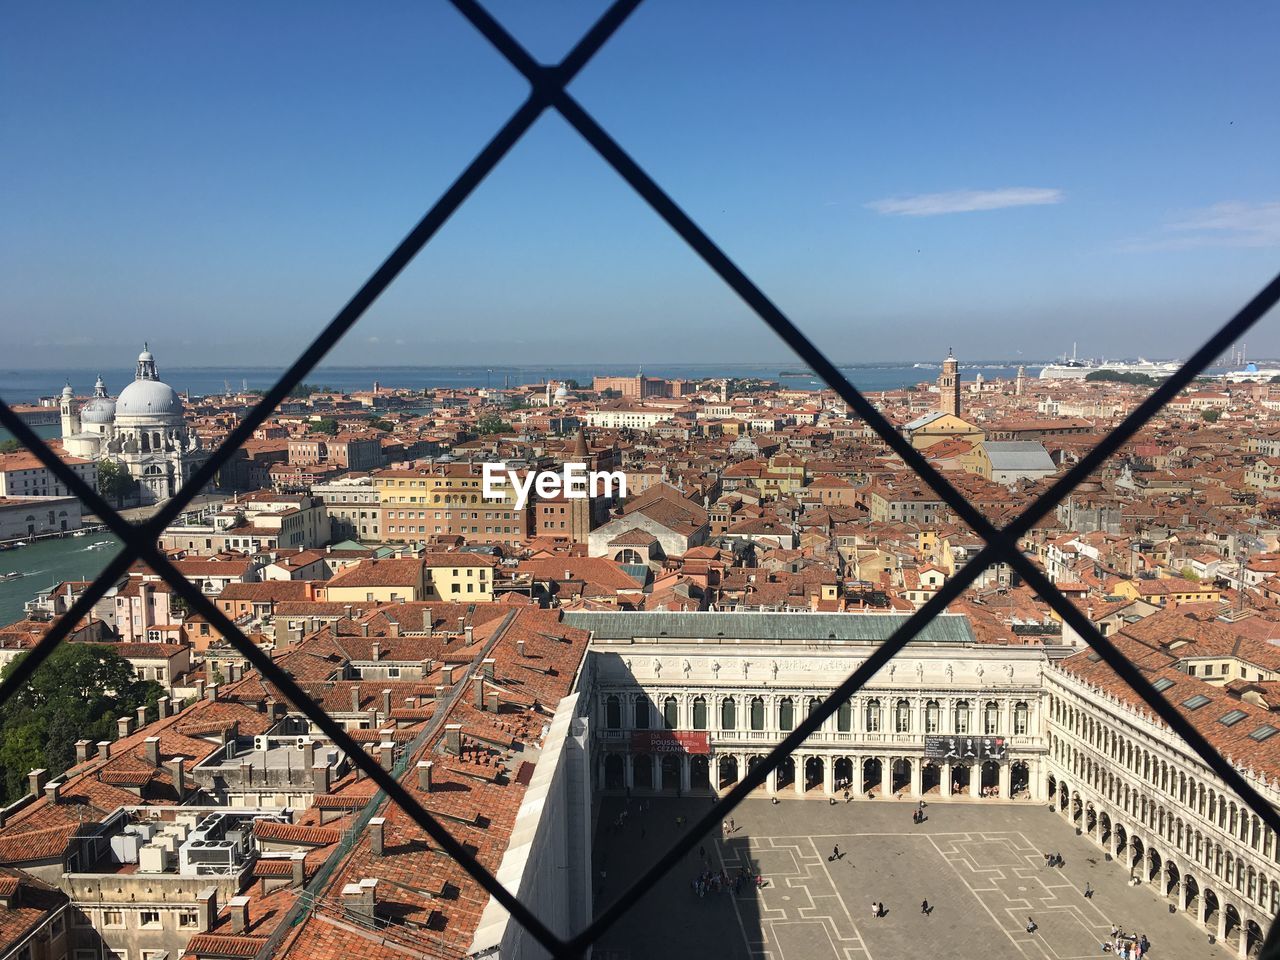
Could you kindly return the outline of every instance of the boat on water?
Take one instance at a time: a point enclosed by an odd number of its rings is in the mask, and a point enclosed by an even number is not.
[[[0,574],[0,582],[5,582],[15,580],[23,577],[25,574],[21,572],[13,571],[7,572],[9,573]]]
[[[1177,371],[1181,365],[1179,361],[1151,361],[1141,358],[1134,361],[1116,360],[1112,361],[1077,358],[1074,346],[1071,357],[1064,356],[1057,362],[1046,364],[1039,373],[1039,379],[1083,379],[1092,373],[1103,371],[1138,374],[1157,378],[1168,377]]]
[[[72,537],[83,537],[87,535],[87,530],[79,530],[72,533]]]
[[[1259,368],[1256,363],[1250,362],[1238,370],[1229,371],[1221,376],[1224,381],[1236,383],[1250,381],[1262,383],[1270,382],[1273,378],[1280,377],[1280,367],[1269,367]]]

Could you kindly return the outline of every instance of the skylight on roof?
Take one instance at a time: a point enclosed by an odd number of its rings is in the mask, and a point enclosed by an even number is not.
[[[1266,740],[1280,731],[1279,729],[1269,724],[1264,724],[1249,734],[1249,737],[1259,742]]]
[[[1231,726],[1248,716],[1245,712],[1237,709],[1234,709],[1219,718],[1219,722],[1225,726]]]
[[[1162,677],[1153,682],[1153,687],[1158,691],[1162,692],[1174,685],[1174,682],[1170,679],[1166,677]]]
[[[1199,709],[1210,702],[1210,698],[1202,694],[1196,694],[1181,703],[1183,706],[1191,710]]]

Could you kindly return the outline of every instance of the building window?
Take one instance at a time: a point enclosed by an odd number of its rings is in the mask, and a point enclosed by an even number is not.
[[[649,700],[643,695],[639,695],[635,698],[634,705],[634,721],[633,726],[638,729],[649,729]]]
[[[750,729],[758,731],[764,729],[764,702],[762,697],[753,697],[750,703]]]
[[[841,703],[837,711],[837,730],[840,732],[847,732],[851,731],[852,721],[852,708],[850,702],[847,700]]]
[[[956,703],[954,714],[954,732],[958,734],[966,734],[970,732],[971,718],[970,706],[967,700],[961,700]]]
[[[195,929],[198,925],[199,919],[197,910],[180,910],[178,913],[178,926],[182,929]]]
[[[663,713],[664,723],[667,729],[675,729],[679,726],[678,719],[678,699],[674,696],[668,696],[664,702]]]
[[[699,696],[693,700],[693,723],[692,725],[694,729],[703,730],[707,729],[707,705],[705,697]]]
[[[615,695],[610,695],[606,700],[606,729],[616,730],[621,728],[620,699]]]
[[[120,928],[124,927],[124,920],[122,911],[118,910],[103,910],[103,927]]]
[[[905,699],[899,699],[895,705],[894,718],[894,728],[896,733],[906,733],[910,732],[911,725],[910,710],[910,703]]]
[[[865,710],[865,731],[873,733],[881,731],[881,708],[879,699],[872,699],[867,702]]]
[[[779,708],[779,728],[784,731],[788,731],[794,728],[794,704],[791,698],[784,698],[780,701]]]
[[[984,733],[987,735],[993,735],[998,733],[998,717],[999,709],[997,703],[993,701],[989,701],[986,705],[984,712]]]
[[[736,703],[732,697],[725,697],[721,703],[721,728],[725,730],[734,730],[736,727]]]
[[[1021,735],[1025,735],[1028,731],[1029,708],[1026,702],[1019,702],[1015,705],[1014,714],[1014,734]]]
[[[926,703],[925,714],[925,733],[938,733],[940,729],[940,707],[938,701],[931,700]]]

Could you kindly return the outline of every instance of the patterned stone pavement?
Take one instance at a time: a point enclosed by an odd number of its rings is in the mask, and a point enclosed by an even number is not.
[[[1235,954],[1216,944],[1187,915],[1173,914],[1153,887],[1129,887],[1123,867],[1105,861],[1100,851],[1044,806],[997,802],[930,804],[924,825],[911,824],[911,802],[867,801],[833,805],[811,800],[789,800],[776,805],[753,799],[738,807],[734,832],[705,839],[703,846],[709,865],[735,873],[741,866],[768,879],[765,888],[697,897],[690,882],[704,867],[697,849],[607,934],[595,952],[596,960],[638,960],[649,957],[762,960],[913,960],[921,956],[943,960],[1072,960],[1102,956],[1099,946],[1115,922],[1152,940],[1155,960],[1225,960]],[[621,831],[611,827],[625,802],[604,800],[596,840],[598,904],[609,902],[680,833],[677,817],[689,818],[706,810],[706,800],[632,799]],[[1043,852],[1061,852],[1066,862],[1063,868],[1045,868]],[[872,919],[871,901],[884,901],[888,915]],[[1081,895],[1087,881],[1097,891],[1091,900]],[[1029,935],[1024,927],[1031,916],[1039,928]],[[925,898],[933,908],[927,916],[920,911]],[[829,859],[837,843],[842,857]]]

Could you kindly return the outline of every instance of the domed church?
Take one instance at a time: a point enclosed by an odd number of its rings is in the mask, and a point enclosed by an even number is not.
[[[200,446],[199,437],[187,428],[182,400],[174,389],[159,379],[154,357],[145,346],[138,358],[135,378],[114,400],[108,396],[103,380],[98,377],[93,397],[76,411],[74,392],[70,384],[64,387],[61,399],[61,432],[64,449],[70,455],[98,461],[109,459],[120,463],[137,482],[141,503],[156,503],[171,497],[210,454]]]

